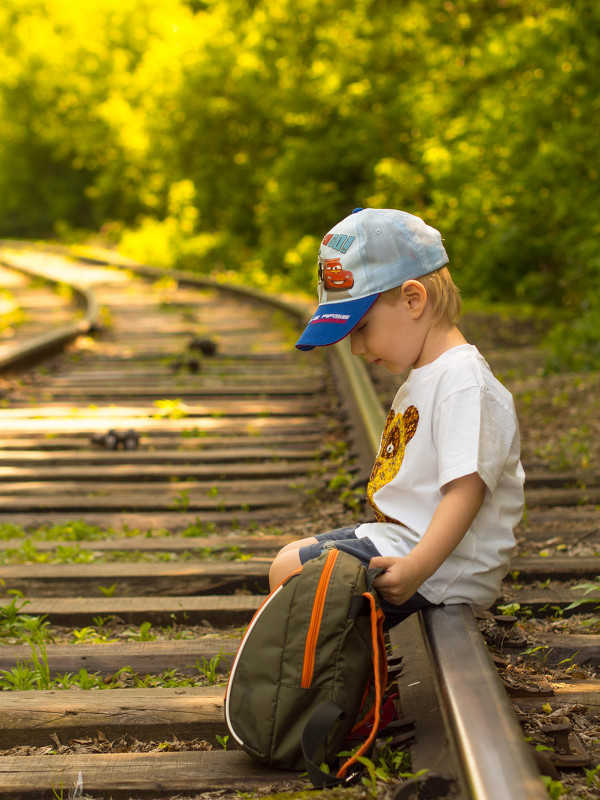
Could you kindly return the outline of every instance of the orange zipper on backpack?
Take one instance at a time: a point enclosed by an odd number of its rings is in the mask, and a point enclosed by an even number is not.
[[[331,575],[335,562],[339,554],[338,549],[331,549],[324,564],[322,573],[316,590],[310,622],[306,640],[301,684],[301,688],[309,688],[311,684],[314,670],[316,648],[321,622],[324,604]]]

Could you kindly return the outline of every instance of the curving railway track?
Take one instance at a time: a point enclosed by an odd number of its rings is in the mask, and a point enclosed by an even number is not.
[[[14,329],[18,342],[4,353],[0,418],[0,528],[3,538],[0,668],[6,688],[20,680],[21,692],[0,692],[0,797],[194,798],[302,788],[300,776],[260,768],[239,751],[228,749],[222,713],[223,679],[243,628],[264,595],[270,557],[288,539],[343,524],[362,511],[359,499],[378,439],[388,386],[379,385],[379,398],[361,368],[341,346],[303,358],[292,350],[300,309],[266,303],[254,293],[132,264],[114,268],[105,262],[10,246],[0,256],[13,275],[34,274],[77,288],[50,299],[48,283],[22,284],[23,297],[41,292],[62,310],[61,330]],[[476,621],[469,610],[458,606],[411,618],[390,633],[395,652],[406,657],[398,681],[401,716],[407,720],[403,741],[411,750],[412,771],[430,770],[419,782],[396,782],[385,796],[532,800],[547,797],[510,701],[517,694],[510,661],[539,641],[507,616]],[[563,584],[529,585],[554,565],[559,580],[595,576],[594,559],[559,564],[522,557],[497,604],[567,605],[574,597]],[[530,480],[529,538],[542,541],[559,516],[548,499],[559,489],[543,474]],[[535,681],[523,689],[522,713],[550,699]],[[500,664],[503,685],[490,659],[480,627]],[[583,534],[595,525],[592,511]]]

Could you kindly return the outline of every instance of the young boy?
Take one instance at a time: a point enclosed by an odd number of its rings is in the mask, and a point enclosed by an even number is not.
[[[456,326],[461,306],[460,297],[447,268],[448,258],[439,232],[405,211],[357,209],[325,235],[319,250],[319,307],[295,346],[302,350],[332,344],[349,335],[352,353],[395,374],[413,368],[395,397],[384,428],[380,449],[368,483],[367,498],[376,520],[287,544],[274,559],[269,576],[272,588],[302,564],[332,546],[351,553],[367,565],[385,570],[374,580],[389,627],[420,608],[437,604],[467,603],[483,609],[493,604],[509,565],[515,542],[513,532],[522,515],[524,499],[518,423],[511,394],[497,381],[476,348],[468,344]]]

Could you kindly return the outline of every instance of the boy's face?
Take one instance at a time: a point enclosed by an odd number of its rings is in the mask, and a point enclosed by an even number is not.
[[[373,305],[349,335],[352,354],[364,357],[368,363],[382,364],[391,374],[399,374],[414,366],[419,366],[419,360],[427,334],[426,330],[410,312],[410,306],[403,294],[391,302],[378,298]]]

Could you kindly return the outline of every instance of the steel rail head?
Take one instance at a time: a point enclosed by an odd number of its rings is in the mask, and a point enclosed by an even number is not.
[[[426,633],[438,668],[438,676],[451,722],[462,757],[473,800],[547,800],[547,794],[532,756],[525,744],[522,731],[516,719],[505,691],[499,680],[470,606],[460,604],[427,609],[423,613]]]
[[[97,323],[99,315],[99,305],[95,294],[89,286],[68,283],[77,297],[79,304],[84,308],[84,316],[80,319],[51,331],[34,337],[28,341],[6,347],[4,352],[0,357],[0,371],[16,367],[43,358],[49,354],[60,349],[80,335],[88,334]],[[36,271],[34,267],[23,265],[16,265],[5,259],[0,258],[0,264],[5,267],[33,277],[42,277],[46,281],[57,284],[59,281]]]

